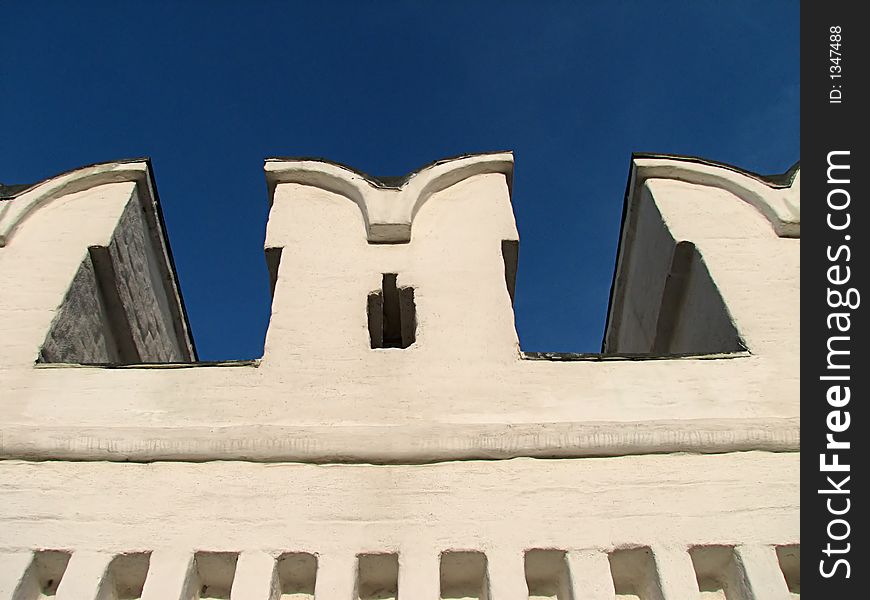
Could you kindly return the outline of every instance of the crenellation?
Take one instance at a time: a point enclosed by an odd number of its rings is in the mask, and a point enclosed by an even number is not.
[[[513,308],[520,243],[512,208],[513,155],[503,152],[440,160],[402,179],[379,180],[325,160],[269,158],[265,167],[270,207],[265,244],[273,303],[262,359],[198,363],[146,159],[89,166],[16,191],[0,214],[0,367],[0,600],[123,600],[359,600],[518,599],[591,600],[774,600],[800,597],[798,325],[800,268],[800,168],[772,180],[698,158],[634,155],[602,355],[522,353]]]

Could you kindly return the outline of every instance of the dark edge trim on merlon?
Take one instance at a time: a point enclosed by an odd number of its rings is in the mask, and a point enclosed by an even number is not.
[[[621,254],[623,249],[625,228],[628,210],[628,204],[634,181],[635,169],[635,160],[645,158],[657,158],[702,164],[726,169],[755,179],[774,189],[783,189],[791,186],[797,173],[800,169],[800,159],[796,162],[784,173],[764,176],[748,170],[725,163],[696,156],[675,154],[644,152],[632,152],[630,158],[628,175],[625,192],[623,198],[623,208],[620,222],[619,235],[607,309],[601,346],[601,354],[605,355],[607,351],[607,338],[611,317]]]
[[[399,176],[374,176],[346,164],[333,160],[311,156],[283,156],[267,157],[264,162],[298,162],[307,161],[318,162],[339,167],[360,176],[373,186],[382,189],[399,189],[417,174],[429,168],[442,164],[462,159],[481,156],[487,156],[501,154],[513,154],[513,151],[505,150],[503,151],[491,151],[472,153],[465,153],[449,157],[439,158],[417,168],[405,175]]]
[[[191,327],[182,290],[170,241],[156,183],[151,157],[142,158],[146,164],[155,212],[169,263],[170,275],[173,281],[184,326],[186,331],[191,353],[190,361],[194,363],[198,362],[198,354],[193,331]]]

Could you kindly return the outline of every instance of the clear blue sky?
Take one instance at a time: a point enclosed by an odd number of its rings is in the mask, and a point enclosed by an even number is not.
[[[202,360],[260,357],[269,313],[268,281],[262,249],[267,205],[262,165],[265,156],[323,156],[376,175],[402,175],[436,158],[465,153],[509,149],[515,152],[514,206],[521,237],[516,306],[518,331],[525,351],[597,351],[600,347],[631,151],[695,154],[763,173],[783,172],[799,158],[799,2],[636,2],[456,1],[423,2],[0,2],[3,47],[0,56],[0,183],[29,183],[84,164],[128,157],[151,156],[185,300]]]

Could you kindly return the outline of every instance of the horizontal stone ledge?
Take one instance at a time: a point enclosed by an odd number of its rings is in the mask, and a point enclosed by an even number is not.
[[[6,425],[0,429],[0,459],[136,462],[175,461],[187,462],[226,461],[326,463],[415,464],[463,460],[496,460],[522,457],[545,458],[603,457],[668,453],[708,454],[746,451],[799,452],[800,439],[799,418],[706,419],[633,422],[541,423],[502,424],[460,424],[440,423],[387,426],[362,425],[308,426],[251,425],[216,427],[77,427]]]
[[[741,351],[721,353],[675,353],[665,354],[643,353],[591,353],[518,351],[518,361],[581,362],[631,362],[724,360],[749,358],[753,356],[749,351]],[[263,358],[234,360],[150,363],[82,363],[38,362],[33,365],[38,370],[59,369],[99,369],[152,370],[245,367],[260,368],[264,363]]]

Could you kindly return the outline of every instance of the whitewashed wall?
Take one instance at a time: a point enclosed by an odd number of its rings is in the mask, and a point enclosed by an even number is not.
[[[745,183],[751,198],[739,186],[667,172],[634,180],[628,208],[648,206],[664,226],[664,257],[670,242],[693,241],[748,351],[731,354],[648,360],[529,360],[519,351],[500,244],[517,238],[510,203],[511,157],[488,155],[439,164],[414,176],[399,190],[377,188],[361,176],[326,163],[275,161],[266,165],[273,199],[265,246],[283,248],[264,358],[253,364],[171,365],[114,369],[33,363],[87,246],[109,241],[141,182],[96,180],[90,188],[56,196],[4,234],[0,268],[0,298],[0,457],[0,598],[31,599],[54,589],[61,598],[292,598],[295,593],[337,598],[472,596],[494,600],[535,596],[665,599],[708,597],[787,598],[800,587],[793,565],[799,555],[798,240],[773,210],[800,190]],[[408,349],[370,349],[366,297],[380,286],[383,273],[397,273],[400,285],[414,286],[418,325],[415,343]],[[643,277],[644,244],[641,228],[624,230],[620,278]],[[618,299],[612,311],[639,304]],[[619,334],[631,339],[627,316]]]

